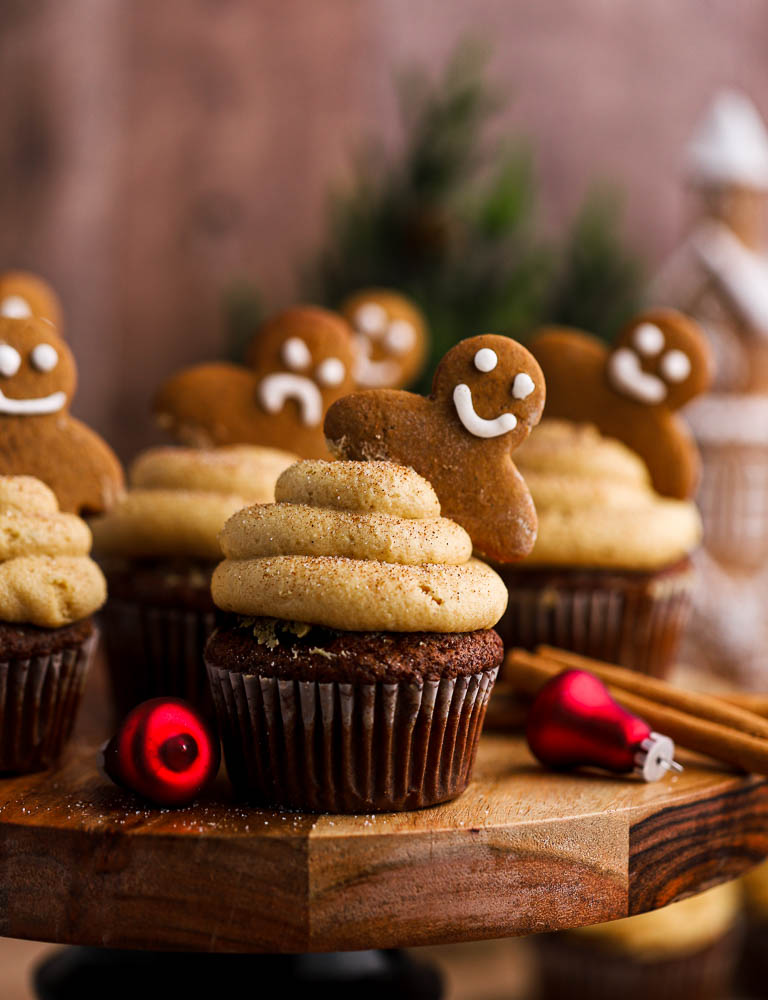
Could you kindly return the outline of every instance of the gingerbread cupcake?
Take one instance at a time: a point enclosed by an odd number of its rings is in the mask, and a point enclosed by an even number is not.
[[[89,557],[91,535],[87,525],[76,515],[61,512],[54,493],[38,479],[25,476],[0,476],[0,771],[17,773],[43,769],[56,761],[72,731],[96,637],[92,616],[106,599],[106,582],[97,565]]]
[[[502,656],[502,644],[492,628],[505,608],[506,592],[500,579],[489,567],[471,557],[472,543],[464,529],[440,516],[440,505],[432,487],[412,470],[391,463],[313,462],[296,463],[278,479],[275,504],[251,507],[231,517],[220,538],[226,558],[213,573],[212,594],[217,607],[228,614],[208,641],[205,655],[230,778],[239,794],[264,804],[315,811],[366,812],[422,808],[457,796],[468,783],[487,704]]]
[[[689,612],[694,575],[690,554],[700,542],[701,523],[694,503],[660,496],[653,488],[645,462],[620,441],[602,436],[593,426],[545,419],[531,438],[517,452],[517,463],[531,491],[538,514],[538,535],[531,554],[520,564],[499,569],[509,591],[509,606],[498,628],[506,644],[534,648],[542,642],[659,676],[664,675],[673,660]]]
[[[554,328],[538,334],[530,348],[540,364],[548,387],[544,423],[518,453],[517,462],[531,490],[540,522],[535,544],[525,560],[502,571],[510,592],[509,608],[500,629],[509,645],[555,645],[656,675],[663,675],[674,659],[690,608],[694,576],[690,555],[700,542],[701,522],[692,501],[699,479],[699,457],[692,437],[676,411],[708,386],[711,362],[705,340],[695,323],[672,310],[653,310],[630,322],[612,349],[580,331]]]
[[[296,457],[285,452],[254,446],[235,446],[204,450],[167,447],[149,450],[136,459],[130,471],[131,490],[110,513],[92,521],[95,549],[109,581],[110,598],[104,613],[106,646],[116,706],[121,714],[148,697],[173,694],[209,708],[208,688],[202,656],[203,646],[215,623],[215,609],[210,594],[210,575],[222,555],[217,536],[230,515],[246,505],[272,501],[277,477]]]
[[[562,933],[536,936],[533,940],[538,972],[540,1000],[577,996],[581,1000],[648,1000],[724,1000],[729,996],[738,959],[739,888],[737,883],[727,883],[656,911]]]

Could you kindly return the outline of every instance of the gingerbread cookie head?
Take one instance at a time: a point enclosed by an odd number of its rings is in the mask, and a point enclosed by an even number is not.
[[[712,376],[712,362],[710,350],[697,325],[682,314],[673,310],[654,310],[641,315],[623,330],[607,360],[606,375],[611,386],[615,391],[637,402],[652,406],[664,406],[671,410],[679,409],[709,386]]]
[[[45,320],[31,317],[23,319],[0,318],[0,416],[39,416],[57,413],[66,409],[74,393],[76,384],[76,371],[73,356],[65,343],[57,334],[51,323]]]
[[[256,399],[264,412],[290,422],[296,421],[304,427],[321,429],[323,417],[330,403],[353,388],[356,353],[354,342],[347,324],[336,314],[316,307],[298,306],[287,310],[267,321],[261,328],[248,349],[246,360],[256,377]]]
[[[21,271],[11,271],[0,274],[0,318],[25,319],[32,317],[48,320],[60,331],[62,319],[61,303],[55,292],[45,281],[33,274]]]
[[[425,360],[428,338],[427,326],[424,316],[412,301],[394,290],[371,288],[359,291],[345,300],[340,311],[350,324],[357,338],[359,351],[355,373],[357,385],[362,388],[399,388],[407,385],[417,377]]]
[[[503,437],[508,448],[517,447],[540,420],[545,401],[545,381],[539,365],[525,348],[508,337],[486,334],[462,341],[448,352],[439,364],[434,377],[432,394],[435,402],[450,414],[452,419],[458,419],[464,432],[477,438],[485,439]]]

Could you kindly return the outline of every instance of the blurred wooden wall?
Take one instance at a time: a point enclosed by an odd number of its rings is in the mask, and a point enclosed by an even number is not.
[[[65,299],[69,335],[79,360],[82,381],[74,410],[103,432],[127,458],[152,437],[146,408],[154,385],[176,366],[219,354],[223,341],[220,308],[222,290],[239,277],[254,277],[277,306],[290,299],[296,268],[320,239],[328,186],[344,180],[354,148],[371,132],[396,141],[396,109],[391,87],[392,72],[414,60],[439,67],[458,39],[468,33],[494,41],[493,76],[510,93],[509,125],[534,140],[551,226],[563,223],[595,176],[620,178],[629,192],[628,230],[637,244],[656,255],[670,248],[683,222],[681,175],[684,142],[717,86],[742,85],[768,115],[768,5],[761,0],[512,0],[88,0],[1,0],[0,13],[0,265],[37,269],[55,283]]]

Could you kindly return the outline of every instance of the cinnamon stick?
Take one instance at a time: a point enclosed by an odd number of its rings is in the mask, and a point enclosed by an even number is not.
[[[746,771],[768,775],[768,741],[722,724],[628,691],[608,682],[607,687],[612,697],[627,710],[641,717],[656,730],[667,735],[680,745]],[[512,650],[506,659],[506,677],[521,690],[534,694],[551,678],[565,670],[563,663],[521,650]]]
[[[536,652],[547,659],[562,664],[563,668],[584,669],[598,676],[601,680],[653,701],[738,730],[747,734],[768,740],[768,720],[740,705],[729,703],[717,696],[678,688],[665,681],[561,649],[541,645]]]

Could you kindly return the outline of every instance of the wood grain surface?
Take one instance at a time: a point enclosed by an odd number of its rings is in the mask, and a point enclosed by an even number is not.
[[[690,759],[684,773],[653,785],[593,774],[570,776],[545,773],[531,760],[520,738],[487,734],[482,741],[473,783],[457,801],[421,812],[372,816],[312,816],[261,810],[231,803],[224,778],[195,806],[179,810],[154,810],[111,784],[98,771],[96,743],[76,744],[59,771],[0,780],[0,935],[73,943],[228,952],[328,950],[427,944],[525,934],[597,922],[658,906],[734,876],[768,854],[768,782],[714,770]]]

